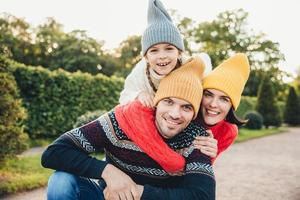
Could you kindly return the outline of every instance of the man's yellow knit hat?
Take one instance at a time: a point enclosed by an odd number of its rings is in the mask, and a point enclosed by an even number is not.
[[[226,60],[218,66],[210,73],[203,79],[203,89],[217,89],[227,94],[230,98],[233,106],[236,111],[240,102],[241,96],[245,85],[248,79],[250,71],[250,67],[248,59],[246,55],[242,53],[239,53]]]
[[[200,58],[196,57],[172,72],[164,78],[160,82],[159,86],[154,98],[154,105],[156,106],[161,99],[172,97],[179,98],[184,100],[188,102],[193,106],[194,112],[194,118],[196,117],[199,110],[200,105],[202,97],[203,90],[201,81],[205,67],[203,62]]]

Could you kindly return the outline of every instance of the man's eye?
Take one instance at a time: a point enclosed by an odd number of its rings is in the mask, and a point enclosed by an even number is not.
[[[189,105],[187,106],[183,106],[183,109],[188,112],[193,110],[193,107]]]
[[[170,105],[172,105],[173,101],[169,99],[166,99],[164,100],[165,104]]]

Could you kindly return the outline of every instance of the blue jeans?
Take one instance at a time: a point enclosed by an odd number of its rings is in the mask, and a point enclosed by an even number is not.
[[[66,172],[60,171],[55,171],[51,176],[48,182],[47,197],[48,200],[93,200],[95,199],[100,200],[104,200],[103,192],[104,188],[93,181],[87,178],[80,177]]]

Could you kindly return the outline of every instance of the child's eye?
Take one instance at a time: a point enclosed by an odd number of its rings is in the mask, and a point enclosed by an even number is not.
[[[153,52],[151,53],[157,52],[157,49],[150,49],[149,52]]]
[[[175,49],[174,47],[167,47],[166,50],[171,51]]]

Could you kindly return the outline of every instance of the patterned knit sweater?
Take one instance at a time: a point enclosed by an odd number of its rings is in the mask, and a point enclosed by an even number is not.
[[[144,189],[142,199],[204,199],[206,200],[215,199],[215,180],[210,158],[206,156],[192,146],[192,142],[195,136],[205,134],[205,130],[200,127],[192,124],[183,132],[171,139],[165,141],[172,149],[184,156],[186,162],[185,175],[181,176],[171,176],[157,163],[146,154],[136,145],[131,141],[121,129],[116,119],[114,111],[108,113],[103,115],[93,122],[67,132],[61,136],[50,145],[42,155],[42,165],[45,167],[69,172],[79,176],[100,179],[103,170],[108,163],[112,164],[127,174],[138,184],[144,185]],[[105,161],[97,160],[88,154],[101,151],[103,148],[106,152],[107,160]]]

